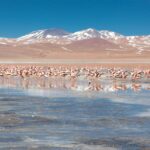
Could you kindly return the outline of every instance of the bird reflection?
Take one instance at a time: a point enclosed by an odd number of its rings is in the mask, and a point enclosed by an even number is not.
[[[41,77],[24,78],[18,77],[10,77],[4,78],[6,77],[0,77],[0,86],[3,87],[19,88],[26,89],[34,88],[43,89],[66,89],[75,90],[80,91],[78,90],[85,91],[102,91],[106,92],[121,91],[132,90],[136,92],[137,91],[139,91],[143,89],[148,90],[150,90],[150,83],[136,83],[131,81],[129,82],[109,80],[104,80],[106,81],[95,79],[87,79],[79,80],[76,78],[64,79],[66,78],[60,77],[51,78]]]

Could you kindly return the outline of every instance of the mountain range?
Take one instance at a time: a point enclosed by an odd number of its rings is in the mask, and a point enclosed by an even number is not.
[[[90,28],[72,33],[65,31],[61,29],[57,29],[47,29],[35,31],[25,35],[18,38],[0,38],[0,59],[24,59],[28,58],[32,59],[37,58],[44,58],[48,59],[53,58],[57,59],[58,58],[90,58],[94,59],[113,58],[150,58],[150,35],[136,36],[125,36],[121,34],[114,32],[106,30],[98,30]]]

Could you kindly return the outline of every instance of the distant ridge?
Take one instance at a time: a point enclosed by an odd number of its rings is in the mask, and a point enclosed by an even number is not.
[[[47,29],[34,31],[30,33],[15,39],[5,38],[0,38],[0,54],[2,58],[20,57],[33,57],[37,57],[50,58],[54,56],[54,58],[63,58],[63,54],[65,54],[65,57],[69,57],[76,58],[81,57],[84,53],[84,58],[88,53],[88,57],[97,58],[106,57],[112,57],[116,58],[127,57],[125,58],[132,57],[149,57],[150,53],[150,35],[144,36],[125,36],[121,34],[112,31],[104,30],[98,30],[90,28],[83,30],[71,33],[60,29],[52,28],[54,29]]]

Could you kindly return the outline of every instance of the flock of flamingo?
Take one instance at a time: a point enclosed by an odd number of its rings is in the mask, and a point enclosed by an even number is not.
[[[132,69],[118,68],[120,67],[115,68],[111,68],[99,66],[83,66],[85,67],[77,66],[57,66],[47,65],[43,66],[37,65],[0,65],[0,85],[1,85],[18,86],[18,85],[24,88],[36,87],[37,88],[62,88],[78,90],[84,90],[105,91],[109,91],[124,90],[131,89],[135,91],[137,91],[143,88],[150,89],[149,78],[150,80],[150,69],[142,69],[136,68]],[[138,81],[144,80],[149,83],[145,85],[140,84]],[[110,79],[111,82],[107,84],[107,79]],[[86,85],[85,83],[81,83],[80,80],[82,81],[86,81]],[[116,83],[119,81],[124,81],[121,83]],[[133,82],[128,82],[128,81],[132,81]]]
[[[136,80],[144,78],[148,79],[149,77],[150,79],[150,69],[133,69],[115,68],[96,67],[92,67],[84,66],[86,67],[72,66],[49,66],[27,65],[0,65],[0,76],[4,77],[11,76],[19,76],[23,78],[32,77],[55,77],[74,78],[78,78],[84,76],[82,77],[91,78],[96,78],[98,79],[107,77],[114,79],[125,79]]]

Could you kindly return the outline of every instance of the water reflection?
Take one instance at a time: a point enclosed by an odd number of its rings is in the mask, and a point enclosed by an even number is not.
[[[92,79],[78,79],[74,78],[68,79],[60,78],[47,78],[43,77],[39,78],[24,78],[24,79],[17,77],[1,77],[0,82],[0,150],[24,150],[28,149],[33,150],[106,150],[115,150],[119,149],[124,150],[145,150],[150,148],[150,131],[149,127],[150,121],[150,103],[149,99],[150,95],[149,88],[150,90],[150,83],[147,79],[147,82],[130,82],[123,80],[111,80],[105,79],[101,80],[90,78]]]
[[[106,92],[123,91],[130,90],[135,91],[146,90],[150,90],[150,81],[147,80],[146,82],[141,81],[132,82],[134,81],[119,80],[115,80],[105,79],[101,80],[95,79],[77,79],[75,78],[67,79],[59,77],[52,78],[38,77],[24,78],[24,79],[20,77],[1,77],[0,80],[0,85],[1,87],[12,88],[32,89],[34,88],[35,89],[66,89],[78,91],[97,91]]]

